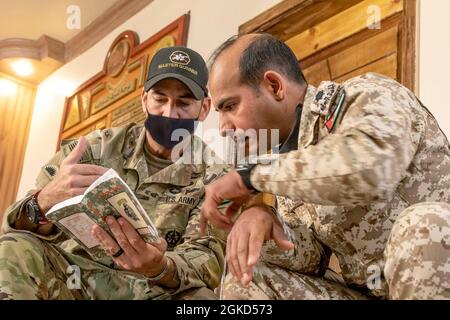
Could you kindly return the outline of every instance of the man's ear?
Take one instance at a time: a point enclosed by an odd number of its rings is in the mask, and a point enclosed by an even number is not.
[[[286,95],[286,87],[284,79],[280,74],[274,71],[269,70],[265,72],[263,77],[262,86],[266,88],[276,101],[280,101],[284,99]]]
[[[211,99],[208,97],[207,97],[203,100],[202,104],[198,119],[200,121],[204,121],[207,117],[209,114],[211,106]]]
[[[147,110],[146,105],[147,107],[148,92],[147,92],[144,90],[143,89],[141,96],[142,109],[145,114],[147,115]]]

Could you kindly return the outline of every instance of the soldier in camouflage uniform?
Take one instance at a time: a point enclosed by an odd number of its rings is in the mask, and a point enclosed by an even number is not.
[[[9,207],[4,215],[3,228],[4,235],[0,237],[0,299],[212,299],[217,298],[213,291],[219,283],[224,263],[224,241],[212,233],[202,237],[198,232],[199,215],[204,193],[204,185],[221,172],[220,166],[207,166],[204,161],[197,164],[187,164],[184,157],[171,161],[172,141],[152,133],[147,126],[150,116],[165,120],[163,124],[153,121],[152,127],[166,130],[180,128],[178,120],[196,118],[201,121],[207,116],[210,106],[206,91],[207,68],[202,58],[192,50],[178,47],[163,49],[154,56],[142,97],[144,112],[149,115],[145,126],[131,124],[123,127],[96,131],[79,140],[68,143],[43,167],[37,179],[36,190],[41,190],[35,198],[43,214],[56,203],[81,193],[108,168],[114,168],[132,189],[154,223],[163,239],[159,244],[146,244],[123,218],[107,220],[115,239],[98,227],[92,231],[110,257],[96,262],[78,244],[40,216],[39,223],[31,222],[28,204],[36,193],[31,190],[28,196]],[[191,59],[189,67],[198,73],[189,75],[191,71],[181,70],[171,54],[178,50]],[[200,139],[188,134],[190,144],[175,144],[184,146],[184,152],[201,150],[204,146]],[[169,68],[153,69],[168,59],[173,60]],[[62,181],[69,181],[65,186]],[[192,134],[191,126],[188,131]]]
[[[450,153],[448,141],[432,115],[408,89],[391,79],[372,73],[351,79],[341,84],[325,81],[317,88],[306,84],[294,54],[283,43],[268,35],[247,35],[224,43],[212,57],[209,85],[214,105],[219,110],[221,129],[280,128],[281,149],[272,164],[249,165],[223,176],[207,187],[201,222],[203,228],[207,219],[218,226],[232,228],[227,243],[227,262],[231,272],[227,274],[222,290],[225,299],[449,299],[450,294]],[[251,189],[276,195],[275,214],[262,207],[250,208],[243,212],[233,224],[230,216],[220,215],[216,208],[223,198],[238,202],[250,194]],[[337,256],[342,271],[339,275],[327,269],[332,252]],[[267,116],[273,109],[278,115]],[[265,116],[271,120],[265,123]]]

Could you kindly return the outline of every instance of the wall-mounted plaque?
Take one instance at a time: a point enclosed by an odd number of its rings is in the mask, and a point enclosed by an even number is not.
[[[115,77],[121,73],[126,64],[128,60],[129,52],[130,48],[129,43],[126,39],[122,39],[122,40],[118,42],[110,52],[111,53],[109,57],[107,57],[106,71],[107,75],[112,76],[110,77]]]
[[[142,109],[140,96],[145,81],[149,63],[155,52],[163,47],[179,45],[186,45],[189,20],[189,16],[187,13],[142,43],[140,43],[137,33],[130,31],[126,31],[120,34],[111,45],[104,62],[103,70],[80,86],[73,95],[67,98],[61,125],[58,148],[62,139],[74,138],[85,135],[94,130],[123,125],[131,122],[142,123],[145,119],[145,115]]]
[[[75,95],[66,106],[67,110],[67,118],[64,126],[64,130],[67,130],[81,122],[81,116],[79,104],[79,95]]]

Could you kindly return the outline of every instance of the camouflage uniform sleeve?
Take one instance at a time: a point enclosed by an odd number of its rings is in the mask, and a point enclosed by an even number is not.
[[[15,228],[15,222],[20,215],[25,213],[25,205],[33,193],[45,187],[55,177],[59,170],[61,163],[70,152],[73,146],[68,146],[71,144],[67,142],[41,169],[36,180],[34,189],[28,191],[26,196],[22,199],[13,204],[8,208],[6,210],[4,214],[1,228],[3,233],[18,231]],[[92,133],[86,137],[88,142],[88,148],[86,152],[82,157],[81,162],[86,163],[93,163],[93,157],[97,157],[93,154],[94,146],[97,144],[96,133]],[[22,230],[21,232],[31,233],[39,238],[47,240],[56,240],[62,234],[59,230],[55,233],[49,236],[45,236],[29,231]]]
[[[218,236],[209,231],[206,236],[200,236],[199,229],[200,209],[203,203],[202,199],[195,209],[191,211],[183,243],[175,247],[173,251],[169,251],[165,254],[174,261],[177,267],[177,273],[180,283],[174,294],[184,291],[190,288],[201,287],[205,286],[213,290],[217,287],[220,281],[224,266],[225,244]]]
[[[8,208],[6,210],[3,217],[2,228],[2,232],[4,233],[16,231],[15,226],[15,222],[20,215],[25,213],[25,205],[30,199],[32,194],[46,186],[53,178],[56,174],[59,169],[60,164],[62,160],[62,153],[60,150],[55,156],[42,167],[35,182],[35,186],[33,190],[28,191],[26,196],[22,199],[13,204]],[[32,233],[37,237],[48,240],[53,240],[59,236],[61,232],[57,232],[59,233],[48,236],[43,236],[36,233]]]
[[[252,172],[251,181],[255,188],[262,191],[284,196],[310,203],[325,205],[340,205],[345,206],[364,205],[376,200],[389,198],[394,192],[399,182],[403,179],[417,149],[420,139],[419,129],[423,124],[415,111],[416,100],[409,91],[392,81],[379,78],[354,81],[344,85],[347,95],[344,113],[335,133],[328,135],[317,144],[306,148],[280,155],[275,164],[276,170],[269,171],[267,166],[259,165]]]
[[[264,245],[261,254],[262,260],[271,264],[296,272],[304,274],[320,275],[324,273],[328,265],[331,252],[328,248],[323,246],[320,242],[315,239],[313,226],[303,223],[301,218],[293,217],[294,213],[287,217],[283,217],[277,210],[273,209],[274,213],[282,225],[286,236],[294,245],[294,249],[287,251],[280,250],[273,240],[267,241]],[[301,212],[300,214],[305,216],[308,214]],[[307,210],[304,206],[302,210]],[[294,215],[299,216],[298,212]]]

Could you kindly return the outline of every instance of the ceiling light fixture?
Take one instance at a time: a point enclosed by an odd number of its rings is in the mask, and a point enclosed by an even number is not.
[[[33,73],[33,69],[32,65],[29,61],[25,60],[20,60],[12,63],[11,65],[13,69],[16,73],[17,75],[25,77],[30,75]]]

